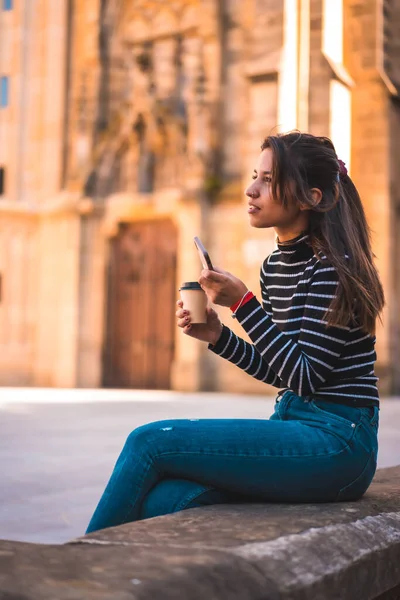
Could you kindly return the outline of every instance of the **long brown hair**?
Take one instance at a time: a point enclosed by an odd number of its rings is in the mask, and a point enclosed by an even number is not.
[[[371,248],[370,231],[358,191],[348,174],[340,166],[333,143],[329,138],[315,136],[298,132],[270,136],[264,140],[261,149],[271,148],[273,156],[272,179],[272,194],[285,206],[294,201],[311,208],[309,220],[310,244],[316,256],[322,261],[327,260],[337,271],[339,282],[337,292],[326,315],[328,325],[348,326],[350,315],[356,318],[358,325],[367,332],[374,334],[376,321],[384,306],[384,293],[378,273],[373,261],[374,256]],[[317,205],[311,193],[311,188],[318,188],[322,193],[321,200]]]

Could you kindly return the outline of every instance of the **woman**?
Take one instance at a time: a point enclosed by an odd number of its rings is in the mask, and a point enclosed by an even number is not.
[[[206,504],[234,502],[323,502],[359,499],[370,485],[376,469],[379,400],[374,371],[375,355],[375,323],[384,305],[383,290],[373,262],[368,228],[359,195],[329,139],[295,132],[266,138],[250,185],[247,190],[250,224],[258,228],[275,228],[279,248],[265,260],[261,269],[261,304],[241,280],[222,270],[203,271],[199,281],[211,301],[218,305],[229,307],[253,343],[246,342],[221,323],[216,312],[210,307],[206,325],[191,324],[190,315],[178,301],[177,319],[183,333],[208,343],[210,350],[235,364],[253,377],[280,388],[271,419],[175,420],[156,422],[135,429],[129,436],[89,526],[87,532],[123,523]]]

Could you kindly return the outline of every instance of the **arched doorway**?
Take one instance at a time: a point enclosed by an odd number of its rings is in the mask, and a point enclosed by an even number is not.
[[[177,298],[176,277],[177,234],[174,224],[169,220],[156,220],[147,222],[126,223],[120,224],[118,235],[111,241],[108,282],[107,323],[104,356],[103,382],[106,387],[155,389],[169,389],[171,368],[174,352],[175,320],[175,303]]]

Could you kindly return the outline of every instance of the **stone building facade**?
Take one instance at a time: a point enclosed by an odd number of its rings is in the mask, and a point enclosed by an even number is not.
[[[399,3],[390,0],[84,0],[8,0],[0,11],[0,77],[6,82],[0,110],[0,272],[1,276],[0,327],[0,384],[95,387],[100,386],[262,392],[270,390],[212,354],[200,343],[181,335],[173,317],[180,282],[199,277],[200,265],[192,242],[195,234],[205,242],[214,263],[242,278],[252,290],[258,290],[260,262],[275,247],[274,232],[249,229],[243,192],[263,138],[271,132],[298,129],[332,137],[361,194],[373,232],[373,244],[387,299],[383,324],[378,331],[378,370],[382,393],[400,392],[400,320],[400,194],[399,189],[400,89]],[[221,317],[239,333],[227,310],[221,309]]]

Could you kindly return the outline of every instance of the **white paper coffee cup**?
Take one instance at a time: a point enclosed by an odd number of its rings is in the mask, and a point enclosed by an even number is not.
[[[184,309],[189,311],[191,319],[191,323],[195,324],[198,323],[207,323],[207,317],[206,311],[207,305],[207,297],[205,293],[198,282],[184,282],[179,289]]]

